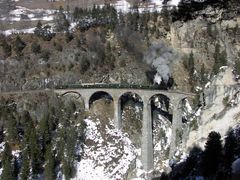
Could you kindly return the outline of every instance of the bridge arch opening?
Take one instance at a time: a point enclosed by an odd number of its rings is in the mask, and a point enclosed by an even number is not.
[[[171,141],[172,128],[173,114],[173,108],[171,103],[170,98],[163,94],[155,94],[150,98],[149,103],[151,106],[151,112],[152,126],[153,146],[154,167],[157,168],[163,166],[163,162],[169,158],[170,147]]]
[[[177,149],[180,149],[186,146],[186,141],[182,141],[185,139],[186,139],[190,130],[197,130],[198,127],[197,126],[198,124],[193,107],[193,99],[190,97],[185,97],[180,100],[179,101],[176,105],[177,106],[175,112],[175,126],[175,135],[173,137],[173,145],[174,149],[172,148],[172,152],[171,153],[172,155],[176,153]],[[175,148],[175,151],[173,151],[174,150]]]
[[[156,119],[163,119],[163,118],[171,122],[172,124],[172,117],[173,119],[172,110],[172,105],[170,101],[170,98],[165,95],[161,94],[156,94],[150,98],[151,110],[151,114],[153,121]]]
[[[66,96],[71,96],[76,99],[80,99],[81,98],[82,100],[82,96],[79,92],[73,91],[68,91],[60,95],[63,97]]]
[[[83,113],[85,110],[84,100],[81,94],[77,92],[73,91],[69,91],[67,92],[66,92],[61,95],[61,99],[64,105],[65,109],[68,114],[73,114],[77,116],[78,115],[83,115]]]
[[[140,148],[141,146],[142,128],[143,108],[144,105],[141,96],[133,92],[126,92],[120,96],[119,101],[120,119],[121,123],[122,131],[128,133],[130,138],[135,146]]]
[[[184,132],[188,132],[188,130],[197,130],[198,126],[197,118],[196,118],[195,114],[194,103],[194,99],[193,99],[189,97],[184,97],[186,98],[181,99],[178,105],[179,117],[181,128],[185,130],[182,133],[183,137],[184,136]],[[198,107],[195,108],[198,109]],[[202,105],[197,105],[200,106]]]
[[[103,116],[102,115],[109,118],[113,118],[114,111],[113,102],[114,101],[112,96],[108,92],[102,91],[97,91],[90,96],[89,101],[89,109],[95,114],[99,115]]]
[[[187,123],[190,118],[191,118],[193,111],[191,101],[191,99],[187,98],[183,98],[179,103],[178,107],[179,111],[181,111],[182,116],[181,120],[182,118],[182,123]]]

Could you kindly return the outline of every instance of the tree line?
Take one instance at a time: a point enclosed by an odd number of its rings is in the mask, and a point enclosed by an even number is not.
[[[223,179],[231,179],[232,175],[232,164],[236,159],[240,158],[240,126],[230,129],[227,133],[226,137],[223,144],[221,136],[218,132],[213,131],[209,134],[205,145],[205,149],[203,151],[201,148],[197,147],[192,148],[187,159],[180,163],[172,165],[172,170],[169,174],[163,173],[160,177],[155,179],[165,180],[172,179],[192,179],[198,177],[204,177],[204,179],[214,179],[218,180]]]
[[[1,100],[0,116],[3,126],[1,127],[0,136],[1,143],[4,144],[4,150],[0,155],[1,159],[0,164],[2,169],[1,180],[10,180],[19,179],[23,180],[32,179],[38,179],[42,177],[47,180],[55,179],[60,176],[64,176],[66,180],[75,176],[75,163],[80,160],[81,154],[76,150],[82,148],[82,144],[84,141],[84,123],[79,117],[74,114],[76,110],[76,106],[73,101],[65,105],[61,101],[58,107],[54,106],[49,106],[49,111],[47,109],[39,122],[35,119],[31,112],[28,111],[18,112],[15,101],[10,103],[4,100]],[[75,123],[80,123],[82,126],[76,126]]]

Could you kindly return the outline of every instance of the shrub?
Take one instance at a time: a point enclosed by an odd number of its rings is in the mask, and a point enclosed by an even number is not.
[[[222,101],[222,102],[225,107],[228,106],[229,100],[229,95],[228,95],[224,97]]]
[[[25,47],[26,45],[26,43],[22,41],[22,39],[18,36],[17,36],[14,43],[14,49],[17,54],[20,54]]]
[[[80,72],[83,74],[89,69],[90,65],[90,63],[87,57],[85,56],[84,56],[81,61],[80,68]]]
[[[66,32],[65,37],[67,43],[71,42],[73,39],[74,38],[72,33]]]
[[[55,34],[51,32],[51,26],[47,25],[46,24],[43,28],[42,25],[42,24],[39,20],[38,23],[34,31],[34,34],[39,37],[40,37],[45,41],[50,41],[54,35]]]
[[[2,46],[3,52],[5,57],[7,57],[11,56],[12,52],[12,48],[11,45],[9,45],[5,39],[1,42],[0,46]]]
[[[45,61],[49,60],[50,56],[50,52],[47,50],[43,50],[40,57],[44,59]]]
[[[240,75],[240,54],[239,52],[239,56],[238,54],[239,58],[237,60],[236,58],[234,69],[236,74],[239,75]]]
[[[176,129],[176,134],[175,145],[178,145],[182,142],[183,132],[181,129]]]
[[[31,46],[31,49],[33,53],[37,54],[41,52],[41,48],[40,44],[39,44],[35,42],[33,42]]]
[[[56,47],[55,45],[56,50],[62,52],[63,48],[61,44],[60,43],[56,43]]]
[[[190,123],[190,125],[189,125],[192,130],[197,130],[198,128],[198,124],[197,119],[193,119]]]

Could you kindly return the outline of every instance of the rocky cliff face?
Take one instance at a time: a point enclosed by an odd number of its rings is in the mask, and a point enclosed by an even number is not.
[[[166,37],[167,41],[171,44],[172,47],[177,49],[181,55],[182,59],[187,57],[183,57],[193,52],[195,61],[195,69],[199,72],[202,64],[204,64],[209,74],[211,72],[214,62],[214,58],[215,48],[218,43],[220,46],[220,51],[226,51],[227,60],[230,65],[234,65],[234,63],[238,58],[238,53],[240,49],[240,31],[239,29],[240,19],[239,15],[232,15],[233,13],[226,10],[218,9],[214,9],[210,7],[198,13],[196,19],[190,20],[186,22],[177,21],[171,24],[171,28]],[[181,68],[177,68],[179,72],[174,71],[174,76],[179,88],[184,89],[184,78],[179,78],[179,74],[185,74]],[[179,67],[178,62],[174,65]]]
[[[240,115],[239,105],[240,95],[239,97],[240,86],[234,79],[231,68],[222,68],[222,72],[221,72],[215,77],[214,77],[213,81],[208,83],[205,87],[204,93],[205,99],[205,105],[202,109],[200,117],[198,119],[198,127],[196,130],[190,131],[187,141],[186,149],[194,146],[195,145],[199,146],[203,148],[208,134],[212,131],[216,131],[220,133],[224,137],[229,129],[240,123],[240,118],[239,113]]]

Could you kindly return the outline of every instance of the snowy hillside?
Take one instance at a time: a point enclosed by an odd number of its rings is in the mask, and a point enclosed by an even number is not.
[[[7,14],[0,14],[0,22],[8,22],[12,24],[12,23],[23,22],[27,23],[32,22],[42,21],[46,23],[50,23],[51,24],[54,19],[56,10],[52,9],[29,9],[25,7],[19,6],[15,6],[14,10],[10,10]],[[150,12],[157,11],[161,11],[162,7],[162,4],[163,0],[153,0],[149,3],[141,3],[139,6],[139,12],[150,11]],[[115,2],[111,4],[111,5],[115,7],[117,11],[120,11],[124,13],[130,12],[132,8],[132,4],[131,4],[126,0],[119,0]],[[4,29],[0,28],[0,33],[2,34],[9,35],[13,33],[33,33],[34,31],[34,27],[30,27],[26,28],[14,28],[2,30]],[[173,5],[177,6],[180,0],[173,0],[168,2],[168,5]],[[72,28],[75,27],[75,23],[70,23],[70,29],[74,29]]]
[[[84,154],[81,161],[77,165],[77,171],[76,178],[72,179],[80,180],[81,178],[85,180],[98,179],[102,180],[111,179],[121,179],[124,177],[131,167],[131,164],[136,161],[136,150],[127,135],[119,131],[114,128],[112,120],[108,119],[109,123],[108,122],[104,128],[103,124],[100,119],[88,117],[85,121],[87,125],[86,132],[86,143],[84,147]]]
[[[163,4],[163,0],[152,0],[148,3],[140,3],[139,8],[139,12],[148,11],[161,11]],[[117,10],[125,13],[130,11],[132,7],[132,5],[126,0],[117,0],[116,3],[112,3],[111,5],[113,5]],[[173,6],[177,6],[179,4],[180,0],[170,0],[167,5]]]

